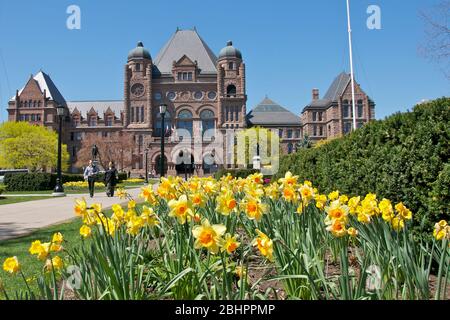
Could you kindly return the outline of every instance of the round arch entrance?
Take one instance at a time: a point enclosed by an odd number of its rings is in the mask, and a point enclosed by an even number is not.
[[[186,151],[180,151],[178,155],[176,163],[175,168],[177,175],[181,175],[186,174],[192,175],[194,172],[194,158],[192,154],[190,152]]]

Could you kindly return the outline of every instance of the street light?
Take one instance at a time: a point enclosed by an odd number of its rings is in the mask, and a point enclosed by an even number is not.
[[[148,179],[148,156],[149,148],[146,148],[145,151],[145,184],[148,184],[149,180]]]
[[[56,109],[57,111],[57,115],[59,119],[58,143],[58,151],[57,170],[57,174],[56,185],[53,193],[52,196],[57,197],[61,197],[65,196],[64,189],[62,183],[61,161],[62,155],[61,156],[62,150],[62,125],[65,113],[65,107],[62,105],[58,105]]]
[[[160,105],[161,125],[161,146],[160,165],[160,177],[163,177],[164,175],[164,152],[165,134],[164,128],[165,122],[165,116],[167,109],[167,105],[163,104]]]

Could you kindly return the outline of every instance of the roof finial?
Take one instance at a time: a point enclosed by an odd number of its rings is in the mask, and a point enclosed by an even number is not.
[[[232,46],[233,44],[233,43],[230,39],[227,43],[227,46]]]
[[[177,25],[176,32],[180,31],[180,29]]]
[[[197,29],[195,25],[193,28],[193,29],[196,33],[197,31]]]

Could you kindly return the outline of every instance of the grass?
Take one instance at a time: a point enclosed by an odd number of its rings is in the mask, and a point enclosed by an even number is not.
[[[49,242],[53,234],[60,231],[64,236],[65,240],[64,247],[68,248],[70,247],[77,246],[81,241],[79,234],[79,229],[81,225],[81,221],[77,218],[72,221],[59,225],[41,229],[27,236],[0,242],[0,261],[2,265],[5,259],[12,256],[17,256],[22,266],[25,277],[30,278],[37,275],[41,272],[44,262],[39,261],[36,257],[29,254],[28,250],[32,241],[36,240],[40,240],[43,242]],[[3,271],[3,268],[0,272],[0,278],[10,297],[13,297],[12,293],[21,290],[27,290],[22,278],[18,275],[12,276]],[[36,284],[32,282],[30,284],[32,288],[37,288]],[[61,257],[65,257],[63,253]]]
[[[13,197],[7,197],[7,195],[3,196],[0,196],[0,205],[11,204],[25,202],[39,200],[53,198],[50,196],[35,196],[29,197],[25,196]]]
[[[19,260],[26,278],[31,278],[40,274],[43,266],[45,262],[40,261],[34,256],[30,255],[28,251],[32,241],[39,240],[42,242],[50,242],[54,233],[59,232],[63,234],[65,241],[62,246],[67,249],[73,248],[81,244],[81,238],[79,234],[79,230],[82,225],[82,221],[78,218],[75,218],[69,222],[48,227],[38,230],[29,235],[18,238],[8,240],[0,241],[0,265],[2,266],[5,259],[16,255]],[[8,274],[0,268],[0,283],[3,283],[10,298],[14,297],[13,293],[20,290],[25,291],[26,287],[23,280],[20,275],[12,276]],[[30,282],[30,287],[37,290],[37,286],[35,282]],[[112,210],[106,210],[104,213],[108,215],[112,215]],[[61,256],[64,260],[66,255],[62,252]],[[0,300],[4,298],[0,292]],[[136,206],[141,207],[142,203]],[[126,204],[122,207],[126,208]]]

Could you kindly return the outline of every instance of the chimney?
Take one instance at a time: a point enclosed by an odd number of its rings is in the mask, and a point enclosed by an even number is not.
[[[316,89],[316,88],[312,90],[312,97],[313,101],[315,100],[319,100],[319,89]]]

